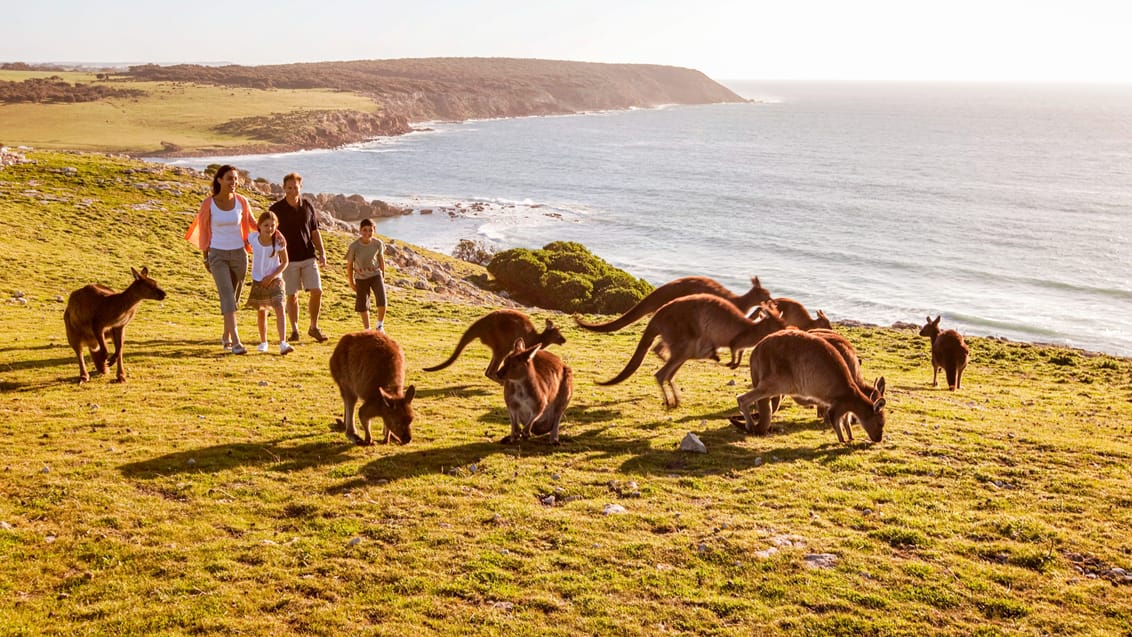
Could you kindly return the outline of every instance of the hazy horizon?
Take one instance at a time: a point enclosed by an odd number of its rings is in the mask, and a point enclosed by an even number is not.
[[[305,62],[438,57],[503,57],[670,65],[696,69],[717,80],[1123,83],[1132,82],[1132,41],[1123,31],[1132,21],[1132,4],[1094,0],[1030,2],[957,0],[947,5],[878,0],[847,4],[826,0],[803,0],[793,3],[710,0],[694,5],[673,0],[624,0],[618,4],[588,0],[554,6],[503,0],[483,0],[473,5],[446,0],[423,0],[412,5],[377,5],[349,0],[330,0],[311,12],[309,5],[291,0],[250,0],[233,9],[202,8],[200,28],[182,29],[184,9],[178,5],[121,0],[99,3],[61,0],[25,5],[6,15],[5,37],[0,40],[0,61],[55,64],[226,63],[254,66]]]

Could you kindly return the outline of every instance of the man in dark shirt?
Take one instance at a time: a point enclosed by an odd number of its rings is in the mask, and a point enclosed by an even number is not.
[[[302,178],[298,173],[290,173],[283,178],[285,197],[272,205],[270,209],[278,218],[278,228],[286,240],[289,263],[283,273],[286,297],[286,313],[291,326],[289,342],[293,343],[299,340],[298,325],[299,311],[297,298],[300,288],[310,292],[309,307],[310,322],[307,334],[318,342],[329,340],[318,327],[322,293],[319,266],[326,267],[326,258],[315,209],[310,202],[301,198]]]

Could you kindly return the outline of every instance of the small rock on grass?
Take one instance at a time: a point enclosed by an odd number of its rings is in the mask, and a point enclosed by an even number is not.
[[[603,512],[602,510],[603,515],[608,515],[623,514],[627,513],[627,509],[623,506],[618,504],[611,504],[604,505]]]
[[[682,451],[697,453],[707,453],[706,445],[693,433],[688,432],[680,444],[679,449]]]
[[[834,568],[839,561],[839,557],[833,554],[824,553],[822,554],[808,554],[804,556],[804,563],[807,568]]]

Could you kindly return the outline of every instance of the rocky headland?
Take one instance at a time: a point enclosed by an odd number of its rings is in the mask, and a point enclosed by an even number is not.
[[[251,152],[275,152],[305,148],[328,148],[411,131],[413,122],[569,114],[594,111],[653,107],[672,104],[699,104],[746,101],[735,93],[694,69],[644,64],[607,64],[565,61],[499,58],[423,58],[256,66],[146,65],[131,67],[125,76],[142,81],[185,82],[257,89],[329,89],[359,93],[374,99],[377,113],[319,110],[316,103],[309,109],[227,121],[216,126],[216,131],[250,136],[264,143]],[[176,145],[166,145],[164,155],[185,155]]]

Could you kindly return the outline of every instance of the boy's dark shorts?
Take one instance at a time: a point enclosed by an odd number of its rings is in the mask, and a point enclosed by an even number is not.
[[[356,288],[355,312],[368,312],[370,308],[369,305],[370,291],[372,290],[377,306],[382,307],[386,306],[386,296],[383,277],[380,273],[379,275],[369,278],[355,280]]]

